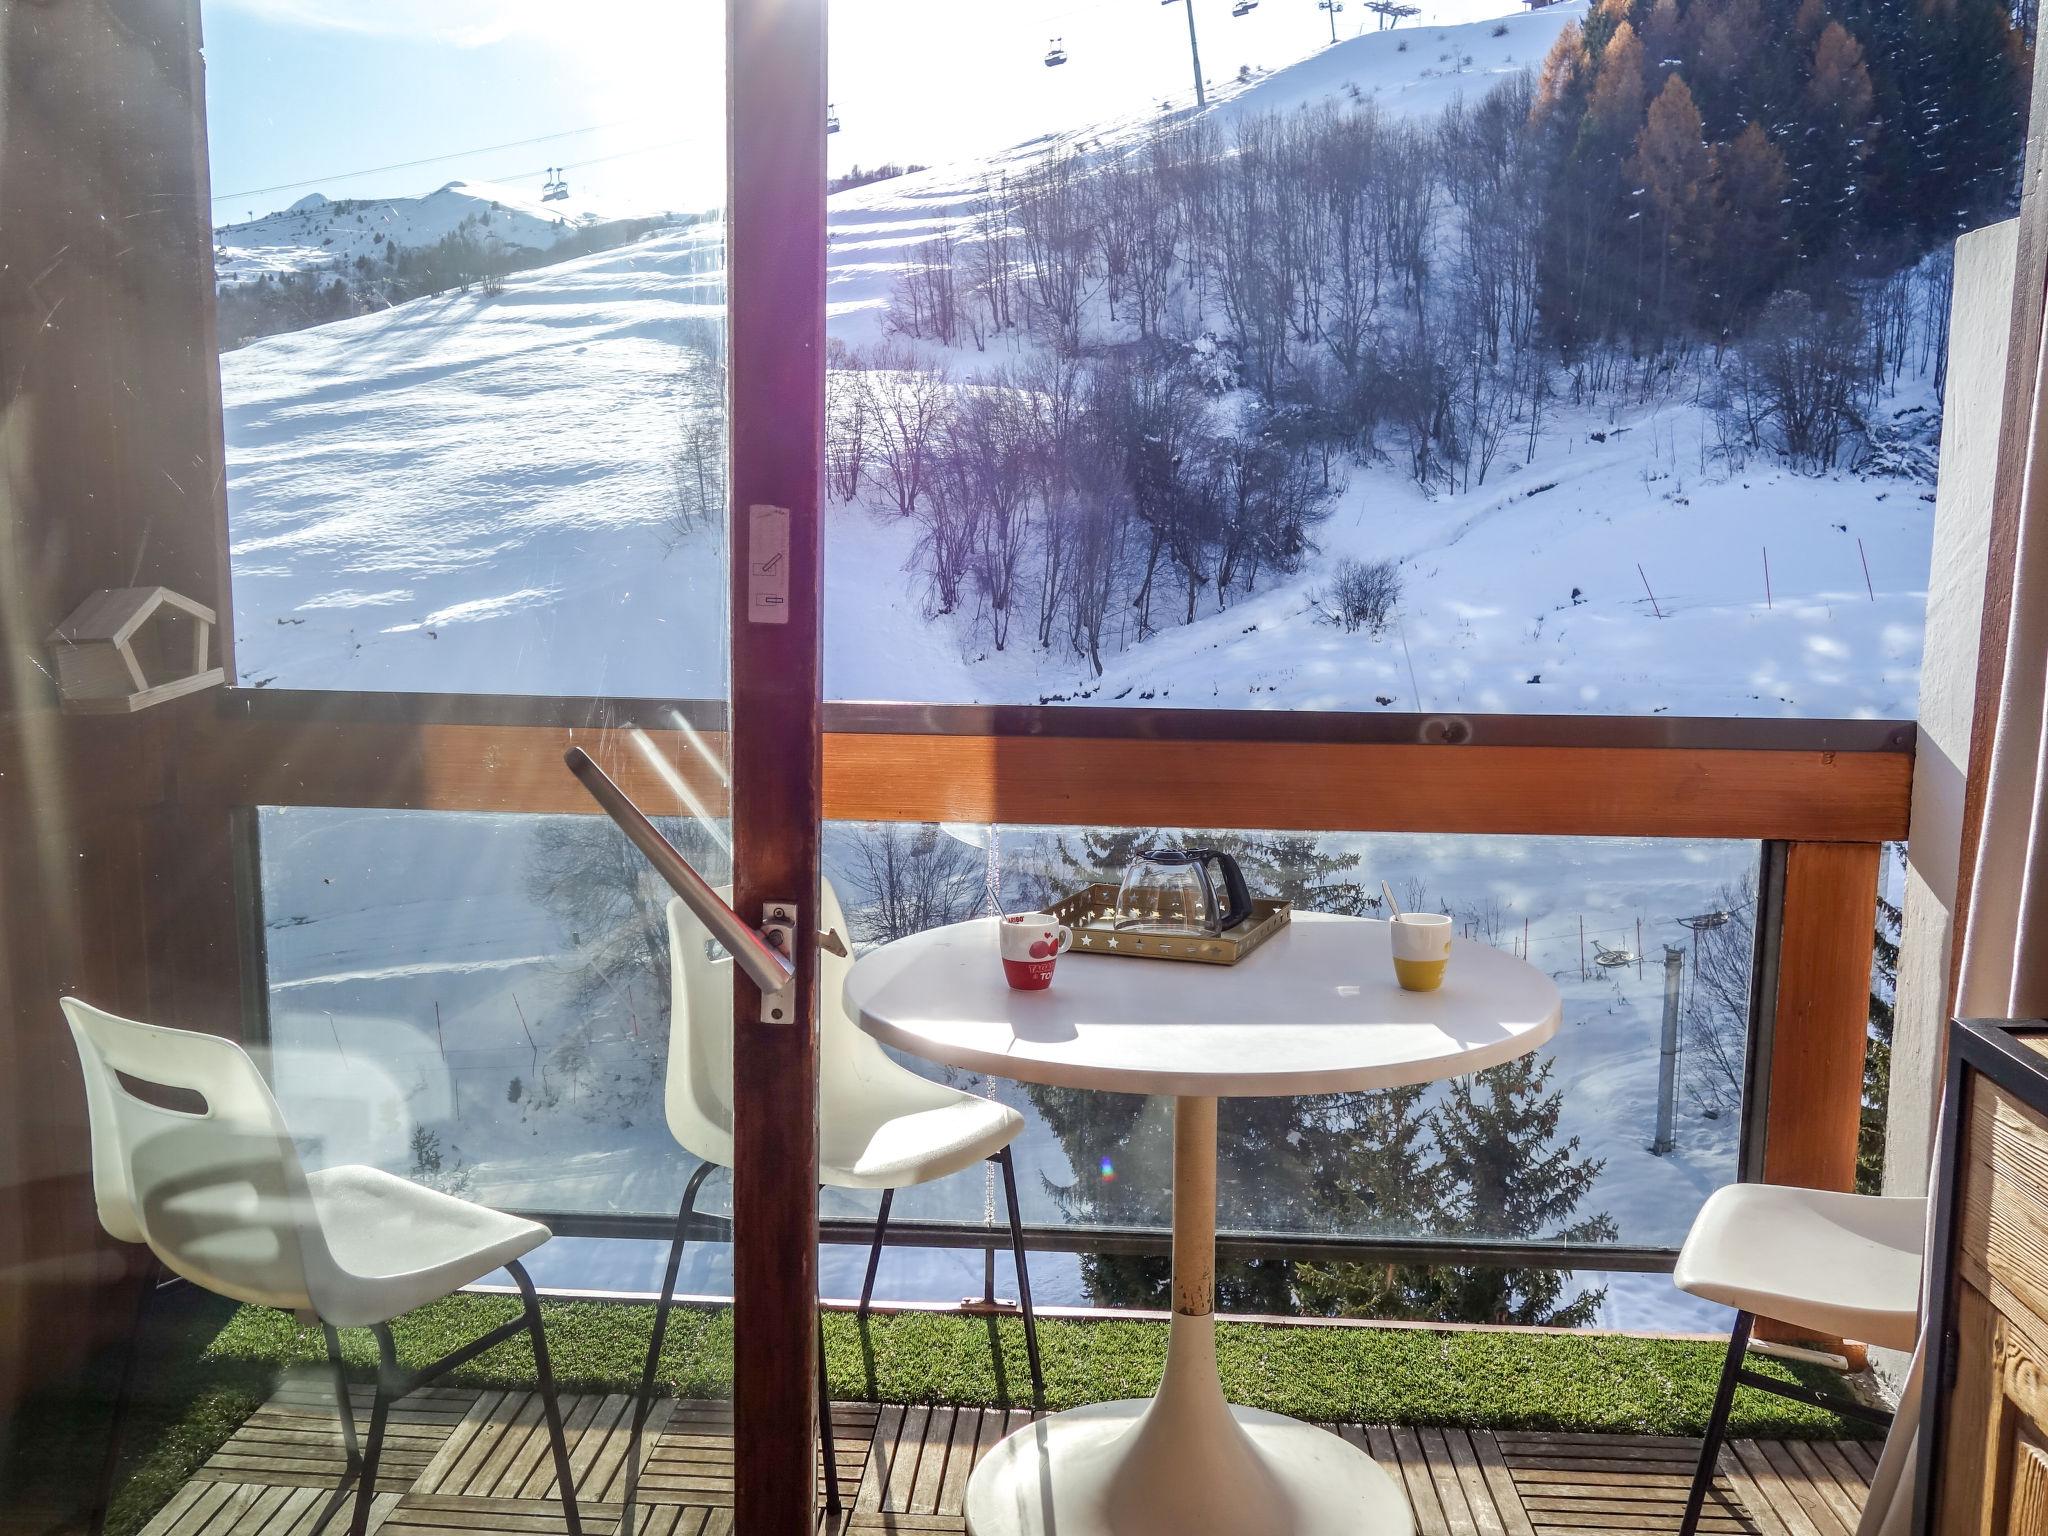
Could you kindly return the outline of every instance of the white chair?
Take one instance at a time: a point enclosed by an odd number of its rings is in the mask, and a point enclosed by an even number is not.
[[[282,1308],[321,1323],[335,1377],[349,1476],[357,1484],[350,1536],[366,1533],[389,1410],[395,1400],[524,1330],[530,1335],[568,1530],[581,1536],[571,1469],[534,1288],[518,1258],[548,1240],[549,1229],[360,1165],[305,1172],[270,1087],[245,1051],[229,1039],[124,1020],[67,996],[61,1003],[81,1057],[90,1121],[95,1198],[102,1226],[118,1241],[145,1244],[164,1268],[209,1291],[240,1302]],[[524,1314],[414,1374],[401,1373],[388,1323],[405,1312],[444,1297],[501,1266],[511,1273],[524,1299]],[[367,1438],[359,1449],[335,1329],[360,1326],[374,1332],[381,1357]]]
[[[926,1183],[989,1160],[1002,1171],[1034,1399],[1043,1402],[1043,1382],[1010,1144],[1023,1129],[1024,1119],[1013,1109],[922,1077],[894,1061],[844,1010],[843,990],[852,957],[819,949],[820,1049],[818,1183],[828,1187],[881,1190],[881,1201],[858,1312],[867,1314],[896,1189]],[[639,1437],[650,1407],[661,1346],[698,1191],[714,1167],[732,1167],[732,967],[708,930],[679,898],[668,903],[672,996],[665,1109],[670,1130],[683,1149],[700,1159],[681,1200],[637,1402],[628,1457],[627,1516],[620,1530],[628,1532],[639,1466]],[[840,1506],[821,1343],[820,1404],[828,1509],[836,1515]],[[848,925],[830,881],[823,882],[819,930],[845,934]]]
[[[1684,1292],[1737,1309],[1737,1316],[1704,1443],[1681,1526],[1681,1536],[1694,1536],[1713,1479],[1737,1385],[1746,1385],[1879,1425],[1890,1425],[1890,1415],[1745,1369],[1745,1358],[1755,1317],[1762,1315],[1803,1329],[1887,1348],[1912,1350],[1917,1340],[1927,1208],[1923,1197],[1878,1197],[1747,1182],[1723,1187],[1710,1196],[1694,1221],[1675,1267],[1674,1282]]]

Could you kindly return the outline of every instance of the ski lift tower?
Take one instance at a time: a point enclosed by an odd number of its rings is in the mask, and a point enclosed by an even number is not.
[[[1664,948],[1665,985],[1659,1071],[1659,1088],[1655,1136],[1648,1150],[1654,1155],[1665,1156],[1675,1150],[1675,1111],[1679,1025],[1679,993],[1685,958],[1685,950],[1668,944]]]
[[[1191,59],[1195,87],[1196,103],[1198,107],[1206,107],[1206,95],[1200,62],[1197,34],[1191,0],[1181,0],[1186,12]],[[1161,0],[1165,4],[1172,4],[1175,0]]]

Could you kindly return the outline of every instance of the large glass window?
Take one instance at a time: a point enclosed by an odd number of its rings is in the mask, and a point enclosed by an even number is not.
[[[977,111],[895,87],[902,59],[862,41],[870,5],[838,7],[833,268],[832,697],[1379,711],[1911,717],[1914,711],[1942,407],[1953,238],[2010,211],[2023,132],[2023,35],[2003,0],[1935,7],[1728,0],[1263,7],[1195,3],[1068,9],[1035,29],[1013,7],[973,21],[951,9],[920,43],[920,75],[977,82]]]
[[[256,688],[711,698],[724,696],[725,494],[722,10],[607,0],[568,16],[552,6],[269,5],[214,0],[207,10],[208,98],[237,685]]]

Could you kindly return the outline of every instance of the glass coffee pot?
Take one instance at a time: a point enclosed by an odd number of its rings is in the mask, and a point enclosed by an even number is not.
[[[1197,849],[1158,848],[1141,854],[1127,868],[1121,883],[1113,925],[1116,930],[1147,934],[1214,937],[1253,916],[1252,902],[1239,865],[1232,855],[1213,848]]]

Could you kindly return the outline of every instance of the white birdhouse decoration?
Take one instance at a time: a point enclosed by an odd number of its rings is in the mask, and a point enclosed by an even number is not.
[[[215,611],[165,587],[137,587],[96,591],[49,636],[48,645],[65,709],[82,713],[130,713],[219,684],[225,679],[222,667],[211,665]]]

